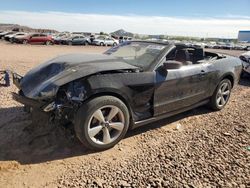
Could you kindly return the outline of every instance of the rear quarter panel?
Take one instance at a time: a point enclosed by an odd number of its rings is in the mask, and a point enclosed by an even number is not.
[[[240,59],[236,57],[226,56],[226,57],[221,59],[210,62],[213,66],[215,71],[214,77],[216,77],[213,79],[212,88],[211,92],[213,93],[220,81],[224,78],[228,76],[231,76],[233,79],[233,86],[237,84],[239,82],[241,71],[242,73],[242,63]]]

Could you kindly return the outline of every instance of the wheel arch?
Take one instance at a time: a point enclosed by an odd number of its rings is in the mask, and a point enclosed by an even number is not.
[[[228,74],[224,74],[221,78],[220,81],[224,80],[225,79],[229,79],[232,85],[232,89],[234,87],[235,83],[235,78],[233,74],[231,73],[226,73]]]

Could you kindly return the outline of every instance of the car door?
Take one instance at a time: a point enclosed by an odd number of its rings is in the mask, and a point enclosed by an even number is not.
[[[47,40],[47,35],[43,34],[40,34],[39,38],[38,39],[38,43],[42,44],[46,42]]]
[[[167,73],[163,74],[161,70],[156,70],[156,86],[154,98],[154,112],[156,116],[162,114],[188,107],[197,103],[207,98],[208,92],[209,79],[208,78],[207,67],[205,67],[201,64],[196,64],[190,65],[183,66],[179,69],[175,69],[167,70]]]
[[[110,38],[106,38],[105,40],[105,44],[108,45],[113,45],[113,40]]]
[[[34,34],[34,36],[33,34],[29,40],[30,43],[36,43],[40,40],[38,40],[39,36],[39,34]]]
[[[85,39],[84,38],[83,36],[80,36],[78,40],[78,44],[82,44],[80,45],[84,44]]]
[[[72,44],[77,45],[79,44],[79,37],[77,36],[72,39]]]

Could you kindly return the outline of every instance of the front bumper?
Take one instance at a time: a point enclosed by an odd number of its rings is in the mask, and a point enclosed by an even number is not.
[[[20,103],[26,105],[24,106],[28,106],[36,108],[41,108],[43,105],[44,107],[44,105],[37,101],[26,97],[20,92],[19,93],[19,94],[12,92],[12,98],[16,101]]]
[[[100,46],[100,42],[94,41],[93,40],[92,45]]]
[[[243,71],[249,73],[250,75],[250,63],[243,62]]]
[[[12,40],[13,43],[23,43],[23,40],[25,39],[19,38],[21,39],[13,37]]]
[[[13,81],[14,85],[19,89],[20,89],[20,91],[17,93],[12,92],[12,98],[16,101],[27,106],[35,107],[36,108],[40,108],[46,104],[39,101],[32,99],[29,98],[25,96],[21,90],[20,81],[21,83],[21,81],[23,77],[16,73],[12,73]]]

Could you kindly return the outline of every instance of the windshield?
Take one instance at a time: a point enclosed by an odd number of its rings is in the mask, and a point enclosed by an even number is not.
[[[166,47],[166,45],[162,44],[151,43],[143,42],[125,42],[118,46],[112,48],[105,52],[104,54],[115,56],[115,57],[123,59],[127,63],[140,68],[143,70],[147,69],[162,52]]]

